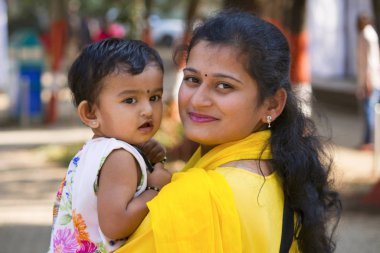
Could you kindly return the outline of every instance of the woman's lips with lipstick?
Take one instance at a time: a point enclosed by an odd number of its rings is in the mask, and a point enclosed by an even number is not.
[[[194,122],[199,123],[205,123],[215,121],[217,120],[217,118],[207,115],[201,114],[190,112],[189,115],[190,119]]]

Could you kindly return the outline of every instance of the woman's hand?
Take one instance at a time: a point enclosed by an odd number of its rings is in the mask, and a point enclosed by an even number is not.
[[[154,139],[151,139],[149,140],[141,145],[140,144],[140,149],[151,163],[151,164],[155,164],[161,162],[165,162],[166,160],[166,150],[159,142]]]

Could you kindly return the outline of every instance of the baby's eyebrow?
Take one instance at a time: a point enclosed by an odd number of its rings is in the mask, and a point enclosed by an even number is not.
[[[118,95],[119,96],[132,95],[140,93],[142,91],[136,90],[125,90],[121,91]]]
[[[130,90],[124,90],[119,93],[118,96],[135,95],[140,93],[144,93],[144,90],[145,89],[132,89]],[[145,92],[149,94],[149,93],[153,92],[152,93],[162,92],[161,93],[163,92],[163,88],[158,88],[156,89],[151,90],[149,89],[145,90]]]

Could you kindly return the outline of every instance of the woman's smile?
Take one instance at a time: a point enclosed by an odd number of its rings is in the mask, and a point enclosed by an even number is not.
[[[189,112],[188,114],[190,119],[194,122],[197,123],[205,123],[212,122],[218,120],[218,119],[212,116],[207,115],[203,114],[201,114],[193,112]]]

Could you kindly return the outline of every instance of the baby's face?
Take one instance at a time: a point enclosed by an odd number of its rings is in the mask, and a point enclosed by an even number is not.
[[[95,113],[100,126],[93,130],[97,136],[108,137],[114,138],[125,141],[131,144],[140,144],[148,140],[156,133],[160,126],[162,114],[163,72],[157,67],[152,65],[147,65],[143,72],[137,75],[133,75],[124,72],[118,71],[104,78],[103,83],[103,87],[99,95],[99,99],[95,109]]]

